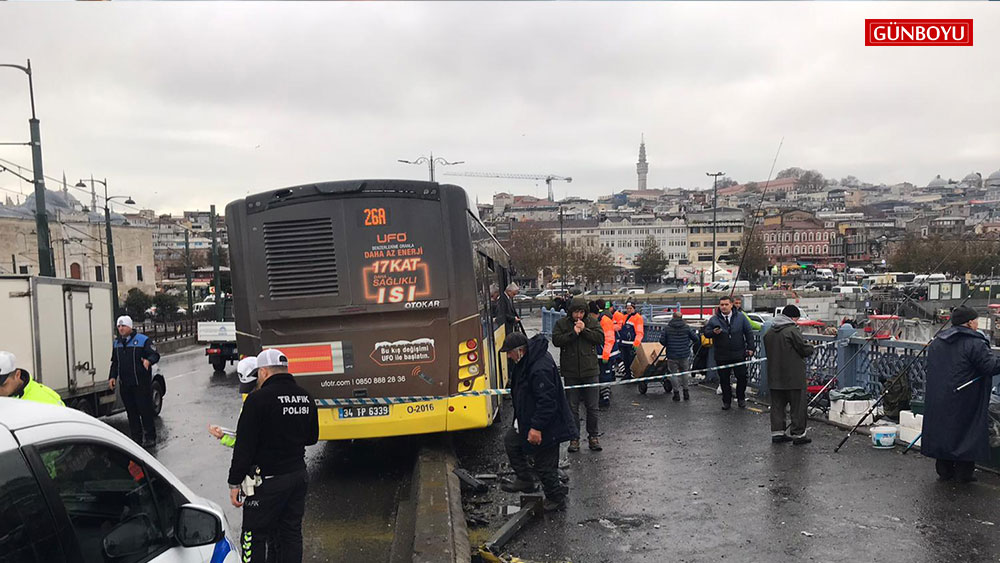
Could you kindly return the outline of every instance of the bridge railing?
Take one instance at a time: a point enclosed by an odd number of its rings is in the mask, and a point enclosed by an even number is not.
[[[838,378],[837,387],[860,386],[876,394],[881,392],[883,384],[904,369],[909,368],[907,376],[913,398],[918,399],[923,397],[926,379],[926,349],[922,343],[890,340],[879,340],[871,341],[842,332],[840,336],[809,334],[805,335],[806,340],[814,344],[828,344],[818,348],[807,360],[807,374],[810,384],[823,384],[834,377]],[[767,396],[767,360],[749,365],[748,373],[748,385],[760,395]],[[646,325],[645,342],[657,342],[663,329],[663,324]],[[762,349],[761,338],[759,332],[755,334],[757,350]],[[714,360],[710,354],[709,366],[715,366]]]

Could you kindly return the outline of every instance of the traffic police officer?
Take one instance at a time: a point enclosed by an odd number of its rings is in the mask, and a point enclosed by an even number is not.
[[[17,361],[14,354],[4,351],[0,351],[0,397],[11,397],[46,404],[65,406],[58,393],[50,388],[32,379],[28,371],[17,367]]]
[[[152,394],[152,366],[158,362],[160,357],[152,340],[143,334],[134,332],[132,319],[126,315],[118,317],[116,324],[118,335],[114,342],[109,378],[109,388],[113,390],[120,386],[120,395],[126,409],[132,440],[147,447],[154,445],[156,441],[155,415]]]
[[[275,561],[279,563],[301,563],[303,551],[302,542],[302,519],[304,514],[307,483],[304,446],[317,444],[319,433],[317,408],[311,395],[296,384],[288,369],[288,359],[279,349],[268,349],[257,355],[257,377],[260,388],[247,396],[238,422],[233,456],[228,479],[231,501],[234,507],[244,507],[241,543],[244,563]]]

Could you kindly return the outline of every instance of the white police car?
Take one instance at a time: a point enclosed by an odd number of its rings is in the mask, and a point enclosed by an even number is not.
[[[197,496],[159,462],[125,436],[103,423],[74,409],[0,397],[0,560],[22,563],[94,563],[112,561],[119,563],[236,563],[239,559],[235,543],[225,536],[228,525],[220,506]]]

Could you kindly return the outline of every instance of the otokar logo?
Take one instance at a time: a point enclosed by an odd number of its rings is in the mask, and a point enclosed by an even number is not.
[[[973,19],[865,19],[866,27],[865,46],[973,46]]]

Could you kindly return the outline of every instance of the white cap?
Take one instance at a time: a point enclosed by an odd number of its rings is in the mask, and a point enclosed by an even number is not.
[[[263,350],[256,358],[258,368],[271,367],[288,367],[288,360],[284,353],[277,349],[271,349]]]
[[[116,326],[126,326],[132,329],[133,325],[133,322],[130,316],[126,315],[118,317],[116,322]]]
[[[4,351],[0,351],[0,375],[7,375],[13,372],[17,369],[17,361],[15,355],[12,353]]]
[[[257,357],[251,356],[240,360],[237,365],[237,372],[241,383],[250,383],[256,381],[257,377]]]

